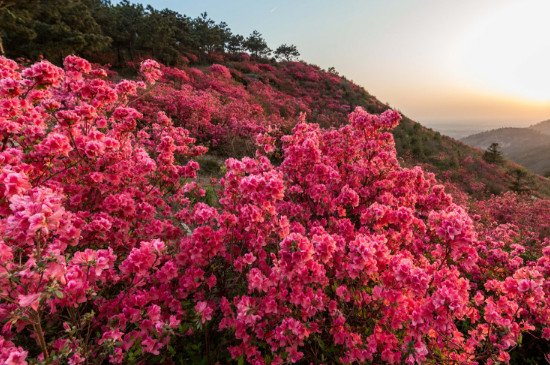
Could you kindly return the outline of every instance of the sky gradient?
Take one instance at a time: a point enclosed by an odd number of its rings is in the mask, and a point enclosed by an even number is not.
[[[332,66],[340,73],[415,120],[430,126],[455,123],[482,123],[500,125],[526,126],[550,118],[550,23],[546,18],[550,12],[550,1],[546,0],[344,0],[199,0],[139,0],[158,9],[169,8],[194,18],[204,11],[217,22],[226,21],[233,32],[246,36],[254,30],[260,31],[272,49],[283,43],[296,45],[303,60],[326,69]]]

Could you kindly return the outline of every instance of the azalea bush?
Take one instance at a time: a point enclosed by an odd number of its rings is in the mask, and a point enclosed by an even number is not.
[[[65,59],[64,70],[44,61],[23,69],[13,61],[1,58],[2,91],[0,128],[2,135],[0,166],[1,195],[0,246],[0,320],[3,324],[0,360],[10,364],[24,363],[25,355],[47,363],[79,363],[85,360],[122,362],[123,349],[127,351],[136,340],[147,351],[154,353],[168,340],[170,331],[178,326],[179,320],[175,315],[162,312],[154,302],[144,308],[134,301],[152,274],[170,276],[170,265],[163,257],[172,249],[165,244],[176,240],[184,233],[176,215],[186,215],[192,201],[199,200],[204,192],[194,183],[189,183],[199,165],[191,159],[207,151],[204,147],[196,146],[186,130],[172,126],[170,119],[161,112],[145,126],[136,127],[143,116],[128,105],[160,76],[159,65],[153,61],[142,62],[143,81],[136,82],[125,80],[115,83],[105,80],[106,71],[92,68],[86,60],[71,56]],[[150,325],[144,326],[141,310],[150,311]],[[131,314],[137,304],[141,311]]]
[[[161,68],[162,76],[155,86],[155,90],[136,101],[135,106],[148,120],[162,110],[171,118],[174,125],[187,129],[197,142],[206,145],[220,154],[233,156],[254,155],[255,147],[253,141],[255,135],[271,130],[283,130],[290,132],[296,118],[301,113],[311,112],[304,102],[278,91],[274,88],[259,81],[255,81],[245,86],[233,78],[230,70],[222,65],[214,64],[204,72],[196,68],[177,69],[165,67]]]
[[[141,81],[107,79],[107,72],[71,55],[61,69],[44,60],[27,68],[0,57],[0,324],[0,362],[8,364],[151,363],[246,363],[261,364],[307,363],[433,363],[470,364],[506,362],[527,332],[549,340],[550,251],[548,241],[496,216],[497,205],[512,199],[477,205],[480,214],[470,214],[466,207],[456,204],[432,175],[419,168],[402,168],[398,162],[391,130],[402,117],[393,110],[375,116],[358,107],[341,128],[323,129],[307,122],[305,114],[293,121],[292,132],[282,137],[280,128],[269,126],[261,112],[252,112],[246,95],[229,101],[219,97],[215,88],[231,87],[231,71],[221,64],[210,67],[209,88],[199,92],[186,85],[203,76],[171,72],[173,79],[156,86],[159,79],[169,77],[154,60],[141,63]],[[208,151],[196,142],[217,134],[221,139],[228,133],[255,133],[258,147],[255,157],[227,158],[216,202],[206,199],[206,188],[198,183],[196,158]],[[210,112],[231,114],[230,124],[212,123]],[[167,92],[166,83],[180,81],[180,101]],[[245,129],[238,120],[240,104],[247,119]],[[309,73],[300,73],[296,78],[315,81]],[[209,96],[226,107],[210,107]],[[546,212],[546,204],[539,204],[539,211]]]

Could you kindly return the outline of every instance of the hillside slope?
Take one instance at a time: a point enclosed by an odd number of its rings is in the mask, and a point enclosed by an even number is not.
[[[521,165],[538,174],[547,174],[550,170],[550,143],[550,135],[545,133],[550,131],[550,123],[547,121],[532,126],[528,128],[502,128],[476,134],[467,137],[462,139],[463,142],[471,146],[486,150],[491,143],[498,143],[503,156]]]
[[[533,125],[528,128],[545,134],[550,135],[550,120],[546,120]]]
[[[0,364],[106,364],[347,364],[360,363],[417,364],[544,363],[550,350],[550,249],[550,199],[550,180],[525,171],[514,163],[486,164],[481,151],[426,128],[404,116],[338,73],[301,62],[277,62],[242,44],[244,39],[230,33],[226,23],[215,24],[204,15],[192,20],[175,12],[108,0],[35,0],[8,4],[27,4],[33,32],[70,12],[73,23],[49,29],[67,31],[84,16],[71,10],[94,8],[98,35],[113,37],[113,47],[97,54],[94,63],[117,59],[116,71],[71,55],[56,65],[44,60],[30,66],[0,57],[0,270]],[[31,43],[18,39],[18,44],[38,53],[48,29]],[[70,50],[53,48],[54,62]],[[166,68],[143,54],[172,66]]]
[[[75,56],[67,56],[63,70],[44,60],[27,68],[0,56],[0,130],[0,259],[0,364],[68,363],[119,364],[285,364],[296,363],[457,364],[543,362],[549,346],[550,256],[547,239],[550,228],[550,201],[512,192],[478,202],[455,189],[450,196],[432,174],[420,167],[406,168],[416,157],[435,162],[428,166],[446,179],[456,172],[478,195],[485,184],[466,180],[478,165],[472,149],[405,120],[396,136],[406,142],[400,162],[391,132],[402,118],[395,109],[372,115],[360,107],[341,120],[351,96],[366,93],[346,81],[305,64],[258,64],[244,58],[230,69],[220,64],[161,70],[157,61],[144,60],[136,80],[108,79],[106,72]],[[199,166],[204,175],[206,144],[211,153],[225,154],[222,179],[196,179]],[[486,164],[477,176],[498,180],[500,169]],[[230,158],[236,153],[248,154],[254,138],[259,146],[254,157]],[[456,166],[443,171],[446,151],[454,153]],[[344,102],[332,97],[343,82]],[[329,124],[325,129],[307,119]],[[322,114],[324,102],[334,104]]]
[[[542,146],[550,142],[550,136],[543,134],[537,130],[526,128],[502,128],[493,130],[472,135],[462,139],[463,142],[469,145],[485,150],[494,142],[499,143],[499,148],[505,157],[509,157],[524,154],[532,148]]]
[[[253,59],[246,55],[218,55],[219,64],[189,63],[175,68],[163,67],[163,80],[157,87],[157,92],[140,101],[140,110],[147,115],[163,109],[179,125],[187,129],[211,150],[209,155],[218,157],[254,155],[255,147],[253,136],[262,133],[276,139],[290,132],[302,115],[308,122],[314,122],[325,128],[338,127],[348,122],[348,114],[359,106],[371,113],[381,113],[390,108],[361,87],[333,72],[328,72],[316,66],[300,62],[281,62]],[[509,190],[515,179],[508,173],[518,166],[508,163],[501,166],[489,165],[482,160],[482,151],[422,126],[403,115],[403,119],[393,133],[400,161],[405,166],[422,165],[425,169],[434,173],[441,182],[451,184],[473,197],[483,198]],[[529,172],[522,183],[537,196],[550,196],[550,186],[547,180]]]
[[[339,126],[347,122],[349,113],[359,106],[371,113],[379,114],[390,107],[334,71],[328,72],[302,62],[276,62],[275,59],[291,61],[299,58],[299,52],[286,53],[277,48],[273,53],[259,32],[254,31],[248,37],[233,33],[225,22],[216,23],[204,13],[195,18],[166,9],[160,10],[127,1],[114,3],[100,0],[62,0],[55,2],[10,2],[9,15],[4,8],[0,9],[0,30],[4,30],[2,39],[7,55],[13,58],[23,57],[36,60],[41,55],[60,65],[65,55],[73,53],[89,57],[94,62],[111,65],[125,77],[135,77],[135,72],[127,70],[145,58],[152,58],[174,68],[165,68],[165,82],[157,87],[163,92],[143,102],[144,113],[152,113],[153,107],[160,107],[195,135],[215,153],[225,157],[254,154],[253,136],[274,127],[270,133],[280,136],[289,133],[301,116],[326,128]],[[394,133],[400,158],[408,166],[419,164],[436,173],[441,181],[455,184],[468,193],[482,198],[509,189],[513,182],[508,173],[515,166],[507,165],[502,167],[488,166],[481,161],[480,152],[425,128],[405,117]],[[545,196],[550,190],[544,181],[530,174],[530,190]],[[67,13],[74,15],[60,27],[58,20],[66,18]],[[67,41],[78,36],[83,42]],[[13,21],[19,19],[15,32]],[[64,39],[60,43],[51,39]]]

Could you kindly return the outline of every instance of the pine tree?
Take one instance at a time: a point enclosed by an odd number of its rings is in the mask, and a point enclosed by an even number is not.
[[[256,30],[254,30],[245,41],[245,47],[252,55],[256,57],[263,58],[267,57],[272,53],[271,49],[267,45],[266,40],[262,37],[261,33]]]
[[[217,26],[213,20],[209,18],[206,12],[203,12],[198,18],[193,19],[192,24],[193,34],[200,51],[205,54],[209,54],[214,52],[220,49],[222,44],[222,32],[217,31]]]
[[[513,178],[512,183],[509,190],[519,193],[528,193],[530,190],[528,186],[528,174],[526,170],[520,167],[516,167],[509,171],[509,175]]]
[[[241,53],[245,50],[244,44],[245,42],[245,38],[241,35],[236,34],[238,35],[232,35],[227,44],[227,51],[230,53],[236,54]]]
[[[500,164],[504,161],[503,160],[502,154],[499,149],[499,144],[495,142],[493,142],[487,149],[484,153],[482,157],[487,163],[494,164]]]
[[[296,59],[300,56],[300,54],[295,45],[289,45],[283,44],[277,48],[274,53],[275,57],[278,59],[283,59],[287,61],[292,61]]]
[[[103,33],[112,38],[112,51],[115,52],[118,60],[118,65],[125,65],[129,58],[131,60],[138,57],[137,53],[140,35],[144,29],[145,8],[140,4],[133,4],[126,0],[124,0],[116,5],[107,7],[101,14],[95,14],[96,18],[102,29]]]
[[[2,12],[2,20],[0,27],[5,35],[6,54],[17,57],[24,56],[35,60],[40,54],[51,60],[59,62],[68,54],[77,53],[92,53],[103,49],[110,44],[111,39],[103,35],[88,6],[80,0],[54,0],[44,1],[22,0]]]
[[[23,44],[30,41],[36,37],[36,33],[31,26],[38,4],[38,0],[0,0],[0,54],[12,57],[17,57],[22,56],[10,44],[11,39],[15,40],[14,45]]]

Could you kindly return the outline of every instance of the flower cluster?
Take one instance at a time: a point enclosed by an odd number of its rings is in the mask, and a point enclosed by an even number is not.
[[[27,355],[46,362],[77,363],[86,358],[109,359],[114,362],[122,361],[122,348],[129,349],[129,338],[122,347],[114,345],[124,335],[141,336],[141,343],[154,353],[168,340],[164,328],[177,327],[178,320],[153,306],[147,308],[148,320],[155,321],[153,326],[142,326],[144,318],[140,311],[125,320],[140,330],[123,328],[121,333],[114,321],[117,313],[129,313],[150,274],[160,272],[170,275],[164,256],[169,249],[164,242],[172,242],[183,233],[181,227],[174,219],[176,214],[190,209],[188,185],[199,165],[191,159],[207,151],[204,147],[196,146],[186,130],[173,126],[170,119],[160,112],[149,124],[138,127],[143,115],[128,105],[147,85],[124,80],[117,83],[104,79],[105,71],[94,68],[84,59],[69,55],[64,61],[64,70],[44,61],[25,69],[4,58],[0,59],[2,82],[13,86],[0,100],[2,138],[0,148],[0,320],[2,324],[0,363],[23,364]],[[152,82],[159,76],[158,63],[146,60],[142,65],[146,80]],[[25,341],[25,350],[19,345],[30,333],[33,341]]]
[[[471,206],[472,213],[452,200],[432,174],[421,169],[400,167],[391,130],[402,118],[395,110],[373,115],[358,107],[349,116],[349,124],[326,130],[299,117],[288,135],[278,138],[289,125],[267,121],[262,106],[253,107],[251,95],[232,83],[231,71],[220,65],[210,67],[211,77],[195,71],[170,73],[182,83],[176,99],[168,90],[165,79],[147,95],[147,88],[161,77],[159,64],[147,60],[141,66],[146,82],[114,81],[82,59],[69,55],[62,70],[44,61],[27,68],[0,57],[0,84],[5,85],[0,100],[0,318],[0,362],[8,364],[45,363],[131,363],[243,361],[256,364],[313,363],[452,363],[469,364],[510,362],[510,352],[528,331],[550,339],[549,242],[535,233],[536,219],[499,208],[510,204],[527,209],[527,203],[509,195]],[[216,201],[208,205],[195,159],[207,151],[195,141],[222,132],[225,120],[256,136],[259,147],[254,157],[227,158]],[[316,75],[289,62],[297,79],[313,82]],[[257,83],[248,84],[257,97],[270,91]],[[232,101],[220,97],[222,88],[235,94]],[[537,212],[548,212],[547,203],[537,202]],[[269,160],[277,151],[281,160]]]

